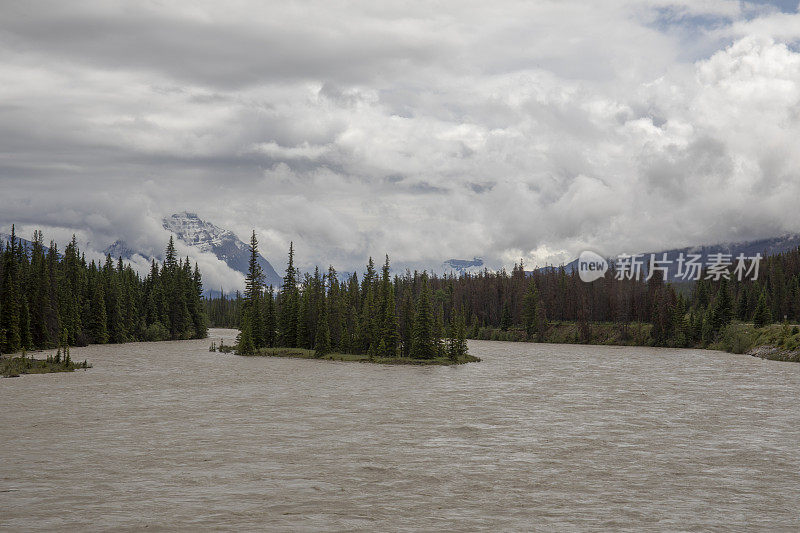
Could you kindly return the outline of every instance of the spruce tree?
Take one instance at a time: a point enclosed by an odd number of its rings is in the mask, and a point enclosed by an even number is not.
[[[310,320],[310,295],[308,289],[302,291],[299,302],[297,315],[296,334],[296,338],[294,346],[307,349],[312,348],[310,340],[314,331],[311,327]]]
[[[262,315],[261,299],[263,291],[264,276],[261,267],[258,262],[258,244],[255,232],[253,230],[250,242],[249,250],[250,254],[248,266],[248,273],[245,279],[245,288],[243,308],[243,319],[242,330],[247,330],[248,339],[255,349],[265,346]]]
[[[753,321],[756,328],[764,327],[772,322],[772,317],[770,309],[767,304],[766,289],[764,289],[760,295],[758,302],[753,315]]]
[[[337,277],[337,273],[332,265],[328,268],[327,283],[328,287],[327,292],[328,322],[332,347],[341,345],[342,330],[344,318],[342,309],[343,299],[340,286]]]
[[[730,293],[729,293],[727,280],[723,277],[720,282],[719,289],[714,303],[712,317],[712,326],[714,331],[718,331],[730,323],[732,318],[732,306]]]
[[[90,320],[89,329],[93,342],[99,344],[103,344],[108,341],[107,322],[107,318],[103,286],[98,273],[92,282],[93,287],[90,305]]]
[[[453,361],[457,361],[467,354],[466,329],[466,325],[463,311],[457,310],[453,308],[450,321],[448,327],[448,332],[447,355]]]
[[[297,287],[297,272],[294,266],[294,256],[293,243],[290,244],[288,263],[279,297],[278,314],[279,344],[286,347],[295,347],[297,342],[297,330],[299,295]]]
[[[386,357],[397,357],[399,337],[398,331],[399,327],[395,305],[394,288],[390,278],[389,258],[387,254],[382,270],[381,281],[381,300],[380,327],[379,355]]]
[[[177,255],[174,242],[174,238],[171,234],[169,239],[165,254],[165,258],[164,267],[167,269],[172,269],[177,267]]]
[[[427,273],[423,273],[421,277],[421,286],[419,295],[416,304],[416,311],[413,326],[411,351],[410,356],[414,358],[423,359],[432,359],[436,357],[437,353],[437,347],[434,335],[435,321],[431,305],[431,295],[429,286]]]
[[[253,355],[255,351],[255,346],[253,340],[252,320],[250,317],[251,309],[243,310],[242,321],[239,333],[237,337],[237,353],[240,355]]]
[[[403,296],[401,305],[400,322],[400,333],[401,353],[403,357],[409,357],[411,352],[413,335],[414,319],[414,306],[412,293],[410,287],[406,286],[403,292]]]
[[[378,319],[377,314],[379,309],[376,301],[375,286],[376,277],[373,259],[370,257],[368,262],[367,269],[361,284],[361,310],[358,323],[358,353],[367,353],[371,357],[377,355],[378,348],[380,343],[378,327]]]
[[[274,347],[276,344],[276,318],[277,320],[273,292],[273,288],[271,284],[265,292],[263,300],[264,303],[263,308],[263,322],[264,326],[263,339],[265,347]]]
[[[16,353],[22,346],[22,340],[20,332],[21,293],[20,289],[19,268],[17,261],[17,250],[18,244],[15,232],[15,228],[13,224],[10,239],[3,253],[3,267],[2,282],[0,286],[0,300],[3,304],[0,308],[0,327],[4,332],[4,342],[0,350],[4,353]]]
[[[512,318],[510,306],[509,302],[505,301],[503,305],[500,323],[500,329],[503,331],[507,331],[511,327],[512,323]]]
[[[190,286],[191,310],[192,321],[194,326],[195,338],[206,338],[208,329],[207,324],[207,319],[203,302],[203,292],[202,277],[197,263],[195,261],[194,269]]]
[[[744,289],[740,290],[737,301],[735,314],[737,319],[741,321],[746,321],[748,316],[748,291]]]
[[[317,325],[314,344],[315,354],[316,357],[321,357],[331,352],[331,342],[328,318],[327,306],[323,304],[322,309]]]
[[[444,330],[444,312],[440,305],[435,313],[434,326],[434,344],[436,357],[446,357],[446,348],[444,340],[445,331]]]
[[[522,315],[523,325],[529,338],[533,336],[538,331],[537,322],[537,310],[539,306],[539,301],[538,290],[535,281],[531,280],[528,285],[528,289],[522,303]]]

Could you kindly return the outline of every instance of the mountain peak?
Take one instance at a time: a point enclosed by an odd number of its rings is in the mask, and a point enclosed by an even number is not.
[[[200,218],[196,213],[186,211],[162,218],[163,228],[175,234],[180,241],[203,252],[208,252],[212,253],[234,270],[246,274],[248,269],[249,255],[249,247],[231,231],[219,227]],[[259,253],[258,262],[264,273],[266,285],[280,286],[282,279],[267,260]]]
[[[452,270],[461,273],[473,273],[481,271],[484,265],[483,259],[475,256],[472,260],[454,259],[449,259],[443,262],[443,267],[448,270]]]

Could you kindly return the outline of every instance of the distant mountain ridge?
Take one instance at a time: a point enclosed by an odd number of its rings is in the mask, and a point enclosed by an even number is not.
[[[240,240],[232,231],[217,227],[211,223],[201,219],[197,214],[189,212],[181,212],[162,219],[163,227],[175,235],[176,239],[185,244],[202,252],[212,253],[232,269],[245,275],[248,271],[250,254],[249,245]],[[117,258],[121,256],[125,259],[129,259],[134,255],[149,256],[133,250],[123,241],[117,240],[103,252]],[[282,277],[278,275],[268,260],[259,254],[257,261],[263,270],[266,285],[280,286],[282,282]]]
[[[16,234],[16,238],[19,244],[23,246],[27,251],[29,255],[32,249],[33,243],[32,241],[25,239]],[[11,238],[11,234],[0,232],[0,243],[4,249],[7,242],[9,242]],[[49,251],[49,246],[45,245],[44,244],[43,249],[45,256]],[[61,257],[61,252],[57,252],[58,257]],[[56,245],[56,251],[58,248]]]
[[[788,234],[780,237],[747,241],[698,246],[674,249],[656,252],[650,252],[642,254],[646,262],[651,254],[655,254],[657,260],[661,260],[666,253],[667,261],[674,265],[677,259],[682,253],[685,257],[689,254],[700,254],[704,261],[713,254],[731,254],[733,262],[740,253],[747,257],[752,257],[759,253],[764,257],[781,253],[800,247],[800,234]],[[570,273],[577,268],[578,258],[564,265],[565,271]],[[669,270],[670,276],[670,281],[685,281],[677,275],[677,269],[673,268]],[[548,266],[537,269],[537,271],[547,271],[561,267]]]
[[[474,273],[482,271],[484,268],[484,262],[482,258],[475,257],[471,260],[451,259],[444,261],[442,265],[445,271],[454,271],[460,274],[465,273]]]

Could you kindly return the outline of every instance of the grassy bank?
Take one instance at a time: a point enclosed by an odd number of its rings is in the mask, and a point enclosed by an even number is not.
[[[321,357],[316,357],[314,350],[295,348],[261,348],[253,356],[287,357],[292,358],[313,359],[371,363],[397,365],[452,365],[463,364],[471,362],[479,362],[480,358],[469,355],[465,355],[456,360],[441,357],[433,359],[394,358],[388,357],[374,357],[370,358],[368,355],[358,354],[331,353]]]
[[[15,357],[6,357],[0,358],[0,376],[5,377],[17,377],[23,374],[40,374],[60,372],[71,372],[77,369],[84,369],[92,367],[85,361],[80,363],[60,361],[34,359],[23,355]]]
[[[559,344],[582,344],[605,345],[638,346],[650,346],[654,344],[651,335],[652,325],[648,323],[636,323],[622,324],[610,322],[596,322],[586,323],[582,325],[576,322],[561,321],[549,323],[548,328],[540,335],[530,338],[525,331],[519,328],[510,328],[504,331],[498,328],[483,327],[473,332],[471,338],[479,340],[485,340],[515,342],[535,342]]]
[[[800,327],[786,324],[774,324],[759,328],[747,323],[734,323],[725,327],[720,333],[718,341],[707,347],[740,354],[747,354],[771,360],[794,362],[800,362]]]
[[[525,331],[517,328],[510,328],[504,331],[497,328],[479,328],[471,337],[483,340],[518,342],[536,342],[561,344],[619,345],[624,346],[656,346],[651,334],[652,325],[647,323],[631,323],[626,326],[616,323],[602,323],[594,322],[581,325],[575,322],[552,322],[540,336],[530,339]],[[705,345],[692,346],[696,348],[717,350],[740,354],[747,354],[771,360],[800,362],[800,327],[781,324],[773,324],[758,329],[749,323],[734,322],[721,330],[715,342]]]

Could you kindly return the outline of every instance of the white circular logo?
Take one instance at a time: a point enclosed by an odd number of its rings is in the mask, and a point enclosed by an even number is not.
[[[603,277],[608,269],[608,263],[605,258],[594,252],[590,251],[583,251],[580,255],[578,261],[578,271],[581,280],[585,282],[592,282]]]

